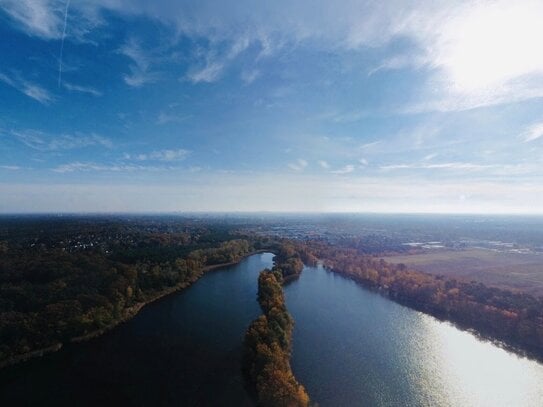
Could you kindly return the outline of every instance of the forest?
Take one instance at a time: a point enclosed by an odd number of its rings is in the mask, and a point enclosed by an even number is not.
[[[303,267],[301,260],[293,245],[285,244],[280,247],[274,260],[275,264],[273,270],[265,270],[260,273],[258,281],[258,301],[263,313],[247,329],[244,341],[243,368],[245,376],[256,397],[259,406],[266,407],[301,407],[309,405],[309,397],[304,388],[296,379],[291,369],[290,365],[292,334],[294,322],[286,307],[282,287],[282,283],[285,277],[290,278],[300,273]]]
[[[78,221],[68,222],[62,221],[41,220],[4,226],[0,249],[0,366],[16,362],[45,350],[57,350],[63,343],[82,340],[101,332],[132,316],[145,304],[163,295],[186,287],[196,281],[209,266],[237,261],[254,250],[253,242],[239,238],[221,226],[184,224],[179,222],[177,227],[161,221],[136,223],[124,221],[82,224]]]
[[[329,270],[352,279],[364,286],[377,290],[382,294],[400,303],[442,319],[451,321],[464,328],[471,329],[488,338],[498,341],[543,360],[543,299],[526,294],[487,286],[477,282],[459,280],[409,269],[404,264],[392,265],[377,257],[361,253],[355,249],[314,242],[301,246],[313,252]]]

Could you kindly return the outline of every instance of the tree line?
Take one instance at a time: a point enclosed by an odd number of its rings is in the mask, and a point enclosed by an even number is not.
[[[310,243],[304,248],[313,252],[315,256],[322,260],[327,269],[350,278],[367,287],[374,289],[396,301],[439,318],[451,321],[465,328],[472,329],[486,337],[499,340],[508,345],[543,359],[543,298],[537,298],[531,295],[492,287],[473,281],[469,282],[413,270],[402,264],[394,265],[372,256],[361,254],[356,250],[319,243]]]
[[[186,287],[196,281],[204,272],[207,266],[238,261],[253,250],[252,242],[226,234],[221,230],[215,235],[212,228],[204,230],[200,227],[177,234],[169,234],[130,226],[119,231],[116,226],[107,236],[115,236],[106,247],[95,247],[90,250],[67,250],[67,236],[60,236],[38,246],[29,246],[27,241],[20,238],[2,241],[0,247],[0,365],[19,360],[20,355],[51,347],[104,330],[134,314],[142,305],[168,292]],[[142,249],[139,255],[135,253],[138,247]],[[89,236],[77,237],[81,241]],[[169,253],[163,257],[156,254]]]

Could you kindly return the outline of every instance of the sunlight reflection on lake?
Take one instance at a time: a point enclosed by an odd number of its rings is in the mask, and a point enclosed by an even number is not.
[[[373,406],[442,406],[477,407],[481,406],[534,407],[543,406],[543,364],[513,354],[454,326],[400,305],[362,288],[352,281],[319,268],[306,268],[300,279],[285,287],[287,305],[295,320],[292,367],[297,377],[306,387],[313,401],[322,406],[364,405]]]

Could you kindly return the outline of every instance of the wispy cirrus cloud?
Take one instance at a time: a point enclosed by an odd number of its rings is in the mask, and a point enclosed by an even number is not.
[[[543,122],[539,122],[531,125],[526,128],[525,130],[520,136],[524,142],[530,142],[534,141],[543,137]]]
[[[327,161],[321,160],[317,162],[319,163],[318,164],[322,167],[321,168],[325,169],[329,169],[330,167],[329,163]]]
[[[543,37],[543,4],[537,0],[522,0],[515,2],[497,0],[476,2],[463,0],[452,1],[438,0],[432,2],[392,0],[384,4],[368,0],[345,0],[331,3],[325,0],[303,0],[296,2],[278,1],[264,7],[249,5],[247,1],[218,3],[212,0],[203,0],[186,7],[175,6],[168,0],[145,1],[141,0],[96,0],[92,2],[73,2],[75,27],[86,21],[94,21],[106,10],[123,18],[144,17],[172,28],[177,37],[188,37],[198,42],[201,48],[184,78],[195,83],[210,83],[220,79],[225,69],[244,51],[253,45],[261,50],[255,58],[255,62],[290,43],[291,47],[304,46],[339,54],[346,52],[363,52],[369,48],[384,47],[400,39],[408,44],[399,51],[386,53],[370,73],[374,75],[382,71],[401,69],[423,70],[426,74],[419,101],[414,100],[401,111],[415,113],[432,110],[445,111],[463,110],[543,96],[543,57],[539,51],[539,38]],[[9,18],[28,34],[47,39],[60,39],[64,1],[58,0],[3,0],[0,5]],[[128,85],[136,87],[157,80],[157,73],[150,70],[150,60],[132,39],[120,51],[134,61],[124,79]],[[359,120],[356,114],[339,120]],[[250,82],[255,75],[249,74],[244,77]]]
[[[213,42],[208,50],[199,50],[196,57],[198,61],[190,68],[186,75],[186,79],[195,84],[200,82],[209,83],[215,82],[220,78],[228,64],[249,47],[251,42],[249,37],[242,35],[226,45],[222,42],[217,43]],[[253,78],[247,77],[249,83],[256,79],[256,74]]]
[[[133,165],[104,164],[102,164],[91,162],[80,162],[75,162],[59,165],[51,170],[58,173],[85,172],[93,171],[104,172],[131,172],[141,170],[153,170],[151,171],[162,170],[158,167],[153,167]]]
[[[296,162],[287,164],[289,169],[296,171],[302,171],[308,166],[308,162],[304,159],[299,158],[299,159],[296,160]]]
[[[70,20],[74,20],[76,24],[69,24],[64,32],[64,23],[66,15],[67,0],[0,0],[0,11],[6,15],[14,27],[30,36],[38,37],[43,40],[60,40],[64,35],[68,38],[79,42],[94,43],[87,38],[90,32],[103,24],[102,16],[100,10],[104,8],[98,2],[74,1],[70,9]],[[103,5],[107,4],[106,0]]]
[[[61,30],[62,18],[59,12],[60,1],[42,0],[1,0],[0,6],[3,10],[12,20],[15,24],[20,26],[27,33],[46,39],[58,39],[62,34]]]
[[[83,148],[93,146],[101,146],[107,148],[112,148],[113,142],[108,138],[95,134],[85,134],[81,133],[69,134],[53,135],[37,130],[12,130],[11,133],[17,139],[26,146],[39,151],[56,151]]]
[[[125,160],[148,161],[164,161],[168,162],[175,161],[181,161],[186,159],[190,155],[190,151],[185,149],[167,149],[163,150],[153,151],[149,153],[131,154],[126,153],[123,157]]]
[[[54,172],[64,174],[64,173],[85,172],[113,172],[111,173],[149,172],[180,171],[185,171],[190,173],[194,173],[200,171],[200,167],[196,167],[182,168],[169,165],[145,165],[137,164],[115,163],[106,163],[86,162],[76,161],[56,166],[50,170]]]
[[[436,169],[451,170],[464,170],[468,171],[481,170],[499,167],[496,165],[487,165],[465,162],[451,162],[447,163],[434,163],[436,164],[426,163],[402,164],[396,164],[379,166],[381,170],[392,170],[415,169],[432,170]]]
[[[158,114],[156,121],[157,124],[161,125],[171,123],[180,123],[190,118],[192,116],[190,115],[186,115],[173,113],[169,113],[162,111]]]
[[[121,46],[118,52],[130,59],[132,63],[129,66],[130,73],[122,75],[126,84],[133,87],[140,87],[146,84],[156,82],[160,77],[158,73],[151,70],[151,61],[153,60],[153,56],[147,51],[143,49],[139,41],[134,38],[131,38]]]
[[[339,175],[352,173],[355,169],[355,166],[353,165],[346,165],[341,168],[334,170],[330,171],[330,173],[335,174],[339,174]]]
[[[28,81],[23,78],[18,74],[11,76],[9,76],[1,72],[0,73],[0,81],[14,88],[20,92],[42,104],[47,105],[51,103],[54,99],[53,95],[47,90],[39,85],[32,82]]]
[[[242,71],[240,76],[243,82],[248,85],[254,82],[260,75],[260,71],[256,69],[251,69],[253,70],[246,70]]]
[[[22,167],[15,165],[0,165],[0,169],[2,169],[10,171],[17,171],[22,169]]]
[[[66,82],[62,82],[62,85],[68,90],[72,92],[77,92],[89,94],[96,97],[102,96],[103,94],[102,92],[92,87],[78,85]]]

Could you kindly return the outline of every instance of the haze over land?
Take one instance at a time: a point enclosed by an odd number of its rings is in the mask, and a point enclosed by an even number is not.
[[[540,1],[385,1],[278,1],[265,5],[250,2],[103,0],[66,2],[58,0],[0,0],[0,212],[314,211],[541,213],[543,206],[543,56],[541,49],[543,5]]]

